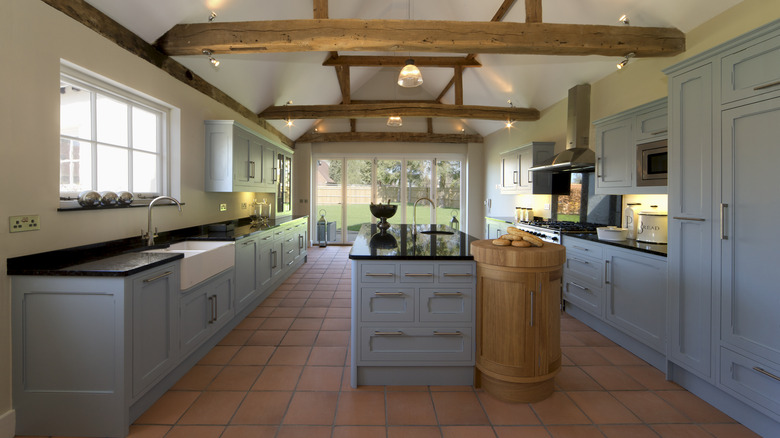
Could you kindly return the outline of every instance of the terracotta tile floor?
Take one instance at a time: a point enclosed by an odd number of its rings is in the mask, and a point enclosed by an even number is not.
[[[349,247],[310,248],[308,262],[298,270],[137,421],[130,428],[131,438],[267,438],[348,438],[457,438],[616,437],[622,438],[665,437],[753,437],[757,435],[677,385],[666,381],[662,373],[568,315],[562,314],[563,367],[556,379],[556,393],[542,402],[527,404],[507,404],[471,387],[361,387],[355,390],[349,386],[349,331],[350,277]]]

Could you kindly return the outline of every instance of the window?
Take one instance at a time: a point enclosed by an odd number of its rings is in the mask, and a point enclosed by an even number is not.
[[[60,197],[64,199],[75,199],[81,191],[87,190],[120,192],[129,191],[137,198],[153,197],[163,194],[170,194],[169,180],[169,124],[171,108],[144,97],[132,90],[117,86],[91,76],[84,72],[62,65],[60,81]]]
[[[367,156],[357,155],[346,157],[335,154],[325,154],[314,157],[313,178],[316,182],[313,207],[318,219],[324,215],[327,226],[327,234],[319,237],[328,242],[344,244],[353,242],[362,223],[375,222],[368,208],[369,202],[398,204],[398,212],[388,221],[392,224],[413,223],[414,202],[423,197],[434,199],[437,208],[432,209],[429,202],[420,202],[417,208],[417,222],[421,224],[434,223],[452,225],[454,219],[459,223],[463,223],[462,208],[465,195],[461,180],[464,158],[456,155],[439,158],[421,155],[414,158],[397,158],[389,156]]]

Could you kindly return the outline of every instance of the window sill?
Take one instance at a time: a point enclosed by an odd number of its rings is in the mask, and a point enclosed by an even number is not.
[[[132,204],[128,205],[90,206],[92,207],[86,207],[79,205],[77,201],[60,201],[60,205],[57,209],[58,212],[83,211],[113,210],[117,209],[139,208],[147,208],[152,199],[148,200],[134,200]],[[173,203],[168,204],[155,204],[155,207],[166,206],[177,206]],[[182,206],[187,205],[183,202],[179,202]]]

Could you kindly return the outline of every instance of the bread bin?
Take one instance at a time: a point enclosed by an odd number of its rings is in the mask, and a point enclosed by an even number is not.
[[[637,228],[637,235],[636,240],[640,242],[660,244],[667,244],[667,213],[654,210],[648,211],[641,211],[638,215],[639,222]]]

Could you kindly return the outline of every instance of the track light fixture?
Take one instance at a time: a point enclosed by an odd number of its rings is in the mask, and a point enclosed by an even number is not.
[[[622,69],[626,66],[627,66],[631,58],[635,57],[635,54],[632,52],[625,55],[625,59],[619,62],[616,66],[618,70]]]
[[[211,10],[208,18],[208,22],[213,22],[214,20],[217,16],[216,12],[212,11]]]
[[[630,23],[630,21],[627,15],[625,14],[623,14],[619,19],[618,21],[623,24],[625,25],[629,25]]]
[[[390,116],[387,121],[387,126],[392,127],[401,127],[402,125],[402,118],[399,116]]]
[[[211,63],[215,68],[219,66],[220,65],[220,61],[213,57],[213,52],[209,49],[204,49],[203,48],[202,53],[208,57]]]

